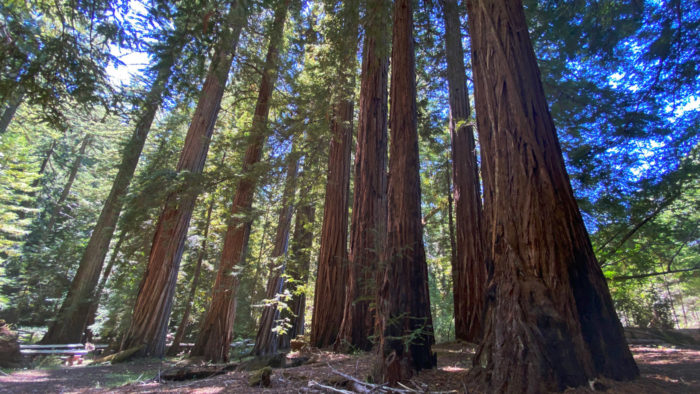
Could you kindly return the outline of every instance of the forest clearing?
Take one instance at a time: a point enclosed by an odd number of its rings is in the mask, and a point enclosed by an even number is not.
[[[383,392],[527,393],[604,391],[626,393],[700,392],[700,2],[667,0],[3,0],[0,13],[0,392]]]

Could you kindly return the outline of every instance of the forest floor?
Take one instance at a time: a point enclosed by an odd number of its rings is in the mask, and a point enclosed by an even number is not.
[[[168,393],[257,393],[330,392],[321,385],[352,392],[352,382],[337,372],[351,375],[362,381],[369,374],[373,356],[369,354],[347,355],[319,351],[307,352],[311,357],[308,363],[294,368],[274,369],[271,376],[271,385],[267,388],[253,388],[248,385],[248,380],[252,372],[238,371],[203,379],[175,382],[158,382],[155,378],[163,371],[177,367],[176,361],[144,360],[112,365],[88,365],[42,369],[0,371],[0,393],[102,393],[106,392],[133,393],[161,392]],[[656,345],[632,345],[631,349],[641,371],[641,377],[631,382],[602,381],[610,393],[700,393],[700,350]],[[419,392],[465,392],[469,385],[465,379],[475,347],[463,343],[453,342],[434,346],[438,356],[438,368],[422,372],[407,385]],[[588,393],[593,391],[586,388],[569,389],[566,393]]]

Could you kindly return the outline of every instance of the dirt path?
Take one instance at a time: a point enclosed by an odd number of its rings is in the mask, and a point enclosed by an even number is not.
[[[356,377],[362,380],[369,374],[372,361],[372,355],[349,356],[323,352],[317,354],[316,362],[294,368],[273,370],[271,388],[250,388],[247,383],[250,372],[241,371],[194,381],[158,383],[152,379],[162,370],[170,367],[174,364],[155,361],[140,361],[123,364],[104,366],[81,366],[17,371],[9,375],[0,374],[0,393],[103,393],[107,392],[130,393],[162,392],[171,393],[262,393],[327,392],[314,383],[349,390],[347,380],[336,374],[331,368]],[[642,377],[632,382],[601,381],[609,388],[608,393],[700,393],[700,350],[655,347],[631,346],[632,350],[642,373]],[[435,346],[439,364],[437,369],[423,372],[407,385],[431,392],[455,390],[462,393],[469,384],[465,381],[473,348],[462,344],[452,343]],[[572,393],[590,393],[589,389],[580,388],[566,391]]]

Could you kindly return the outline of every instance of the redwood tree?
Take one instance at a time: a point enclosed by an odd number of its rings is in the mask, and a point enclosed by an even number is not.
[[[122,349],[142,347],[136,356],[162,356],[164,352],[167,325],[172,307],[172,301],[185,239],[197,193],[190,190],[185,186],[168,196],[163,210],[158,220],[145,274],[139,288],[129,328],[121,344]],[[233,0],[230,4],[200,96],[199,100],[187,133],[183,149],[177,167],[177,172],[188,172],[192,174],[200,174],[203,170],[210,141],[240,34],[246,19],[247,2],[243,0]]]
[[[389,59],[389,26],[390,2],[383,0],[372,0],[367,3],[368,20],[365,24],[366,35],[364,40],[357,140],[355,158],[355,174],[351,226],[349,263],[343,319],[335,348],[346,347],[367,350],[371,349],[375,326],[376,311],[371,306],[375,301],[378,284],[381,256],[385,244],[387,204],[386,196],[387,180],[386,170],[387,152],[387,113],[388,109],[387,86]]]
[[[122,160],[108,196],[82,256],[79,267],[71,283],[68,293],[61,306],[56,320],[52,323],[42,341],[44,343],[69,343],[80,342],[89,317],[91,307],[97,297],[96,288],[102,268],[123,204],[123,199],[126,194],[157,111],[162,101],[167,81],[170,77],[177,53],[170,52],[162,58],[157,66],[158,74],[149,92],[145,97],[132,136],[122,152]]]
[[[412,0],[396,0],[394,4],[391,65],[390,138],[388,198],[388,232],[386,256],[387,267],[379,294],[380,356],[377,372],[380,380],[392,384],[410,378],[416,371],[432,368],[436,365],[436,357],[430,348],[434,341],[428,286],[428,274],[422,235],[421,198],[416,108],[415,58],[413,36]]]
[[[280,315],[276,299],[282,292],[285,280],[284,276],[287,263],[286,258],[289,235],[292,219],[294,203],[293,203],[296,186],[299,159],[293,142],[291,151],[287,159],[287,173],[281,203],[279,217],[269,269],[270,275],[266,289],[266,300],[270,303],[264,306],[259,322],[253,353],[257,355],[275,354],[278,346],[278,338],[277,333],[274,329]]]
[[[254,170],[255,165],[260,161],[264,144],[267,134],[270,101],[278,73],[279,46],[283,41],[283,34],[289,0],[278,0],[269,37],[269,43],[252,124],[250,140],[243,161],[243,177],[238,183],[231,209],[231,219],[226,232],[220,265],[212,293],[212,301],[203,320],[197,340],[191,354],[193,356],[202,356],[207,359],[216,362],[228,360],[228,353],[232,335],[236,309],[236,299],[239,282],[234,272],[235,267],[243,262],[244,254],[250,233],[251,221],[249,215],[257,183],[257,174]]]
[[[357,45],[358,21],[358,4],[357,0],[343,2],[340,15],[343,24],[341,38],[334,44],[344,52],[337,64],[337,82],[338,90],[333,104],[331,124],[331,140],[329,150],[326,189],[317,274],[311,331],[311,345],[319,348],[331,346],[335,341],[338,335],[343,316],[346,279],[347,275],[347,238],[350,168],[352,136],[353,104],[352,94],[354,85],[354,61]]]
[[[521,2],[517,0],[474,0],[468,3],[469,29],[471,37],[478,125],[484,165],[485,209],[490,233],[487,249],[492,251],[493,276],[488,285],[487,310],[483,340],[474,358],[472,376],[487,392],[546,392],[584,385],[598,376],[620,379],[635,378],[638,372],[614,309],[607,285],[595,257],[569,182],[560,147],[545,97]]]
[[[452,168],[456,225],[456,237],[455,259],[452,265],[455,326],[455,333],[457,338],[477,343],[481,335],[485,284],[487,279],[486,266],[483,250],[482,208],[473,130],[469,123],[470,109],[464,62],[464,55],[457,0],[442,0],[445,28],[445,51],[447,63],[447,78],[449,91],[450,113],[450,130],[452,149]]]

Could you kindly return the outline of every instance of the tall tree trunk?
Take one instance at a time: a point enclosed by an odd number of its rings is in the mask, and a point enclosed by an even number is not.
[[[298,167],[298,156],[293,142],[292,148],[288,158],[286,179],[282,197],[280,214],[276,232],[274,248],[269,266],[270,276],[266,290],[266,302],[271,303],[264,306],[259,322],[253,353],[258,356],[277,353],[278,339],[277,332],[273,330],[280,316],[280,312],[277,306],[277,300],[283,290],[285,269],[287,264],[286,258],[289,235],[291,225],[294,203],[293,203],[296,186]]]
[[[90,340],[92,334],[89,330],[88,327],[95,323],[97,312],[102,295],[102,293],[112,272],[123,243],[126,238],[127,233],[122,230],[114,248],[111,256],[105,268],[90,305],[85,324],[82,330],[84,340]]]
[[[352,0],[342,3],[343,27],[342,40],[336,43],[347,51],[337,67],[339,92],[332,109],[331,130],[332,138],[329,149],[327,178],[323,222],[322,226],[311,330],[311,345],[319,348],[328,347],[336,341],[343,318],[346,280],[348,274],[347,255],[348,208],[352,136],[354,73],[355,55],[357,46],[358,20],[359,11],[356,0]]]
[[[343,318],[335,348],[370,350],[373,344],[372,339],[375,333],[376,310],[372,308],[377,294],[381,258],[385,245],[387,202],[386,198],[387,178],[386,172],[387,150],[387,122],[388,100],[387,93],[390,39],[389,34],[390,1],[382,0],[372,0],[367,4],[369,17],[365,27],[367,33],[364,40],[357,140],[355,159],[355,172],[350,241],[349,268]]]
[[[260,161],[265,140],[267,135],[270,100],[277,77],[278,71],[279,46],[283,40],[283,34],[289,0],[279,0],[276,7],[266,59],[253,120],[251,135],[248,147],[245,153],[242,171],[244,175],[238,184],[231,209],[231,218],[224,240],[221,261],[212,293],[212,300],[201,326],[200,332],[191,355],[203,357],[214,362],[228,361],[229,345],[232,337],[236,308],[236,300],[239,281],[233,269],[243,262],[245,251],[250,233],[251,222],[250,213],[257,182],[257,174],[254,167]]]
[[[386,258],[387,265],[378,300],[380,327],[380,353],[378,373],[380,380],[391,384],[408,379],[417,371],[433,368],[436,364],[436,355],[430,350],[434,340],[428,286],[428,274],[422,235],[421,197],[416,109],[415,61],[413,35],[413,16],[411,0],[396,0],[394,4],[393,21],[393,37],[391,61],[390,141],[388,195],[388,232]]]
[[[616,379],[628,379],[638,376],[638,370],[628,348],[604,278],[598,265],[571,188],[551,116],[548,109],[521,1],[474,0],[468,3],[469,30],[471,36],[479,135],[484,159],[485,211],[491,234],[488,240],[494,272],[488,286],[484,336],[474,359],[471,377],[488,392],[548,392],[583,385],[600,375]]]
[[[99,277],[123,204],[123,200],[136,168],[148,134],[157,111],[162,101],[166,84],[172,72],[172,67],[176,55],[164,57],[160,64],[157,77],[145,99],[134,131],[122,154],[122,159],[119,169],[81,259],[78,270],[72,281],[69,291],[61,306],[57,318],[49,328],[42,341],[46,343],[70,343],[79,341],[81,334],[79,328],[84,326],[88,318],[90,306],[96,296],[95,290]]]
[[[86,134],[82,140],[77,154],[71,166],[68,178],[60,196],[54,207],[47,226],[47,232],[51,233],[58,219],[62,212],[64,204],[69,195],[83,160],[86,151],[92,140],[92,134]]]
[[[201,272],[201,268],[203,261],[207,255],[206,249],[207,247],[212,212],[215,204],[215,199],[213,195],[207,209],[203,233],[203,238],[200,245],[200,249],[197,254],[197,258],[191,283],[190,289],[181,320],[171,345],[167,352],[167,356],[174,356],[178,354],[180,350],[180,344],[184,337],[185,331],[189,323],[189,319]]]
[[[4,134],[7,130],[18,108],[23,101],[24,95],[22,94],[18,94],[10,100],[2,113],[2,115],[0,118],[0,135]]]
[[[135,356],[163,356],[167,326],[172,306],[172,301],[186,234],[197,195],[185,186],[182,189],[169,195],[157,224],[145,274],[139,288],[130,326],[121,344],[122,349],[144,346]],[[211,137],[219,110],[222,97],[240,34],[246,19],[247,3],[242,0],[232,1],[205,81],[186,137],[185,142],[177,168],[178,172],[187,171],[192,174],[201,174],[204,166]]]
[[[313,243],[313,235],[312,226],[314,222],[315,206],[311,200],[307,199],[296,208],[295,227],[290,249],[290,261],[288,265],[288,276],[292,278],[293,286],[288,280],[286,285],[292,294],[292,297],[288,304],[289,312],[283,312],[283,316],[291,320],[290,326],[286,333],[280,337],[279,349],[287,349],[290,345],[290,340],[304,334],[305,326],[306,293],[298,291],[298,287],[305,286],[308,280],[311,257],[310,249]],[[306,198],[310,192],[309,187],[301,198]]]
[[[445,28],[445,46],[450,106],[450,132],[451,136],[454,195],[456,220],[456,259],[453,265],[453,283],[455,326],[455,333],[457,338],[475,342],[480,339],[482,328],[485,284],[487,280],[487,272],[483,249],[482,209],[477,160],[472,126],[468,123],[470,115],[469,95],[467,90],[463,48],[461,42],[462,37],[457,0],[443,0]]]

